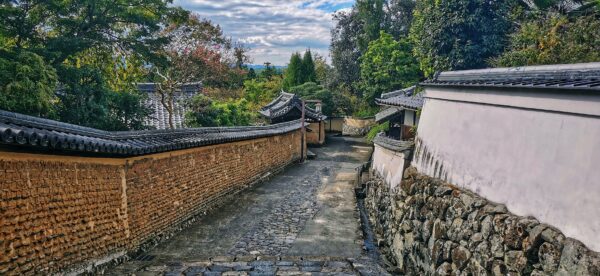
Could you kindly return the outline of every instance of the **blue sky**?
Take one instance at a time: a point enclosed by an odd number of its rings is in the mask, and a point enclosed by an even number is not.
[[[211,20],[222,27],[226,35],[230,36],[237,40],[242,42],[251,48],[250,54],[254,63],[259,64],[269,61],[276,65],[286,65],[290,56],[294,51],[303,51],[308,48],[328,58],[328,49],[330,41],[330,30],[333,25],[331,13],[350,8],[355,0],[216,0],[175,0],[175,4]]]

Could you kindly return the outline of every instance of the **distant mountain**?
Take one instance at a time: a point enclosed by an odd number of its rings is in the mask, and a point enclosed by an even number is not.
[[[255,70],[262,70],[266,68],[267,67],[263,64],[247,64],[248,68],[253,68]],[[282,66],[272,65],[270,66],[277,68],[275,69],[281,70],[287,68],[287,66]]]

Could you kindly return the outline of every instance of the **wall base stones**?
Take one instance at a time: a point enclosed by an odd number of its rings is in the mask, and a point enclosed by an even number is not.
[[[373,118],[367,119],[359,119],[355,118],[345,117],[342,129],[342,135],[347,136],[363,136],[367,134],[373,125],[375,125],[375,121]]]
[[[566,237],[558,230],[531,217],[522,217],[511,214],[505,206],[492,203],[477,195],[444,182],[418,173],[414,167],[406,169],[400,186],[392,190],[382,179],[374,176],[367,184],[367,194],[366,203],[372,225],[381,241],[382,252],[399,273],[414,274],[461,275],[600,275],[600,254],[589,250],[579,241]]]

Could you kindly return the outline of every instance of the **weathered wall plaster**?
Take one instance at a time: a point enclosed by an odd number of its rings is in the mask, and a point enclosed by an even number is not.
[[[401,152],[397,152],[387,149],[375,144],[372,159],[372,167],[385,181],[389,187],[393,189],[401,183],[402,177],[404,169],[405,161],[405,155]]]
[[[418,130],[417,146],[413,164],[420,172],[446,180],[461,187],[469,189],[490,200],[504,204],[515,214],[524,216],[531,215],[544,222],[557,227],[568,236],[578,239],[594,250],[600,251],[600,172],[600,100],[597,94],[567,94],[518,91],[489,91],[455,90],[440,88],[427,88],[426,99]]]

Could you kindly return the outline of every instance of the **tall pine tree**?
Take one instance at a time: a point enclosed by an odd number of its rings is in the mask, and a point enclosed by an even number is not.
[[[299,53],[294,53],[291,57],[290,62],[286,70],[283,86],[284,86],[285,90],[298,85],[302,83],[303,64],[302,59]]]
[[[311,51],[307,50],[304,55],[302,62],[302,73],[301,84],[308,82],[316,82],[316,76],[314,60],[313,60]]]

